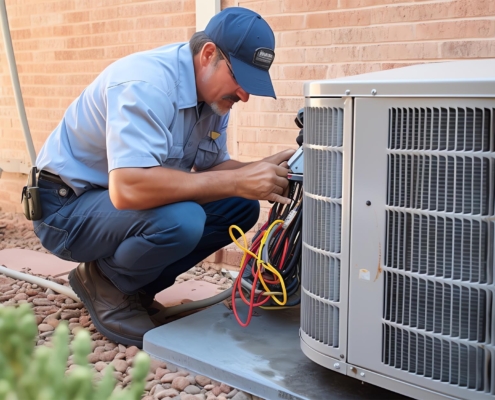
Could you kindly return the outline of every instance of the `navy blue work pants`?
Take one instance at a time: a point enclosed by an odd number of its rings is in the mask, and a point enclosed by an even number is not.
[[[133,294],[141,290],[153,295],[172,285],[178,275],[188,270],[219,249],[232,242],[228,232],[229,226],[234,224],[247,232],[256,222],[259,215],[259,202],[235,197],[200,205],[194,202],[181,202],[146,210],[117,210],[110,201],[108,190],[98,189],[88,191],[78,197],[67,187],[44,180],[39,181],[43,215],[41,220],[34,222],[35,232],[44,247],[57,256],[66,260],[80,262],[96,261],[103,272],[123,293]]]

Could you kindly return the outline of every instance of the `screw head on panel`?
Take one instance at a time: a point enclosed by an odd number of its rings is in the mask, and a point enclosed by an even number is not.
[[[334,363],[334,365],[333,365],[335,369],[340,369],[340,364],[338,363]]]
[[[345,92],[345,95],[350,95],[351,92],[348,88]]]
[[[369,206],[371,205],[371,201],[367,200],[369,201],[366,201],[366,205]]]
[[[365,377],[365,373],[363,372],[361,372],[360,375],[361,377]]]
[[[372,89],[371,92],[371,93],[374,97],[377,93],[377,90],[376,89]]]

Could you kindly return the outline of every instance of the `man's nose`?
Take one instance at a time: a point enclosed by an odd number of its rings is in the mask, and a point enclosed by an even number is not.
[[[247,102],[249,99],[250,95],[240,87],[235,92],[236,94],[242,102]]]

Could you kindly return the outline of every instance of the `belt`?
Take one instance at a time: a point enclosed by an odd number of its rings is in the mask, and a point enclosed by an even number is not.
[[[39,173],[39,175],[38,179],[43,180],[45,180],[53,183],[62,185],[67,186],[67,185],[59,176],[43,170],[42,169]]]

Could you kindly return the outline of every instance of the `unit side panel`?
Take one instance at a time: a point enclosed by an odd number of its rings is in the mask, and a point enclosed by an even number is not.
[[[305,345],[322,356],[313,360],[333,369],[336,360],[345,362],[347,342],[348,255],[348,238],[350,186],[350,155],[351,145],[352,99],[306,99],[304,119],[305,124],[304,141],[304,176],[302,273],[301,292],[301,339]],[[345,373],[345,368],[338,368],[340,372]],[[312,353],[305,352],[312,360]]]
[[[493,280],[494,262],[495,126],[495,101],[490,99],[430,99],[355,99],[354,125],[349,288],[348,363],[402,381],[458,398],[469,399],[489,399],[495,394],[494,285]]]

